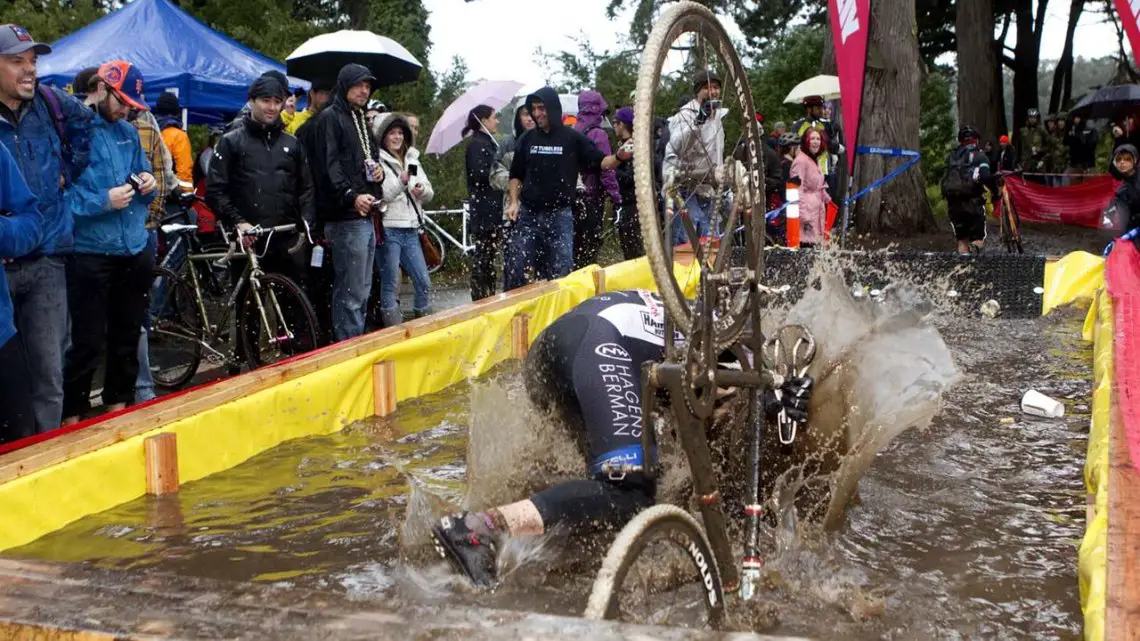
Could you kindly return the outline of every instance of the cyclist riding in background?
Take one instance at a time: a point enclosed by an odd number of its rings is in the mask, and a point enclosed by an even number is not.
[[[527,499],[483,512],[462,513],[445,517],[432,528],[437,551],[478,587],[494,586],[497,549],[506,536],[538,536],[559,526],[574,534],[621,528],[639,512],[655,504],[656,484],[641,471],[621,472],[621,466],[643,466],[645,461],[640,438],[643,430],[641,364],[664,359],[665,312],[660,298],[650,292],[640,290],[605,293],[588,299],[546,328],[536,339],[524,362],[524,381],[530,399],[540,409],[552,410],[576,437],[588,461],[591,478],[562,482]],[[789,379],[781,389],[768,393],[764,407],[771,418],[783,411],[795,422],[805,424],[813,379],[806,377]]]

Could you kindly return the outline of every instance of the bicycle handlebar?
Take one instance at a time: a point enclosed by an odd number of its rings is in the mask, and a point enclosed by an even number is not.
[[[275,233],[279,233],[295,231],[298,225],[294,224],[286,224],[288,225],[283,225],[265,228],[258,226],[246,231],[237,230],[238,236],[263,236]]]

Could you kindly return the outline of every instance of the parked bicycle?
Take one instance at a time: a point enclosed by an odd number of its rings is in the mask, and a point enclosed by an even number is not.
[[[474,249],[474,244],[468,244],[468,210],[466,202],[461,209],[427,211],[423,212],[424,231],[430,235],[434,243],[439,250],[440,260],[438,264],[429,267],[429,273],[434,273],[442,267],[446,260],[446,247],[444,240],[455,246],[464,256]],[[446,215],[462,214],[462,224],[461,239],[457,239],[449,233],[437,222],[432,217],[432,213],[437,216]]]
[[[164,264],[154,267],[155,289],[160,293],[156,302],[149,341],[149,354],[156,384],[168,388],[180,388],[195,376],[203,359],[215,367],[228,366],[232,372],[243,364],[253,369],[312,350],[318,345],[318,325],[312,305],[299,285],[286,275],[263,272],[254,240],[265,238],[265,247],[274,233],[287,233],[296,230],[295,225],[237,231],[224,252],[207,251],[196,244],[196,224],[164,224],[162,230],[174,243],[185,242],[191,249],[180,266],[171,267]],[[232,286],[224,285],[230,280],[231,264],[235,258],[247,262]],[[231,335],[236,345],[230,347]]]
[[[1000,227],[1000,240],[1008,253],[1024,254],[1020,230],[1020,219],[1010,197],[1006,184],[1007,177],[1020,172],[1001,172],[998,181],[998,189],[1001,200],[1001,213],[999,217]]]

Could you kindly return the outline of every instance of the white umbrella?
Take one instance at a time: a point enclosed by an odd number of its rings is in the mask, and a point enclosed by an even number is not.
[[[350,63],[361,64],[368,68],[377,79],[375,86],[388,86],[415,81],[418,77],[423,65],[404,47],[392,39],[366,31],[342,30],[313,37],[292,52],[286,59],[287,71],[290,75],[309,80],[320,78],[334,79],[343,66]]]
[[[785,98],[784,103],[801,103],[804,98],[810,96],[821,96],[825,101],[840,98],[840,88],[838,76],[828,75],[817,75],[798,84]]]
[[[426,153],[443,154],[463,140],[462,130],[466,125],[468,114],[478,105],[486,105],[496,110],[507,104],[523,85],[513,81],[486,81],[470,89],[449,105],[436,124],[425,149]]]

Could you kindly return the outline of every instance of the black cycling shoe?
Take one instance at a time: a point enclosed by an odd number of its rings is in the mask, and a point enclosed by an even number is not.
[[[481,588],[494,588],[497,584],[495,570],[497,551],[497,545],[493,535],[476,533],[466,523],[467,513],[443,517],[438,524],[432,525],[433,540],[435,548],[442,558],[446,559],[462,573],[475,586]]]

